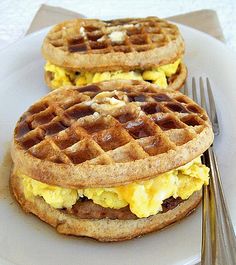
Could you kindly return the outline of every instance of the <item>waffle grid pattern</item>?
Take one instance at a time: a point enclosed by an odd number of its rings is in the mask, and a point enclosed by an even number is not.
[[[55,47],[64,51],[93,54],[101,54],[119,52],[127,53],[132,52],[140,52],[150,50],[159,47],[165,46],[170,42],[175,40],[179,36],[179,32],[176,26],[167,22],[167,21],[157,18],[153,18],[149,17],[144,19],[126,19],[106,21],[88,20],[74,20],[65,24],[60,24],[57,26],[49,33],[48,38],[49,42]],[[116,31],[125,33],[124,41],[120,42],[113,41],[109,36],[111,33]]]
[[[202,109],[187,97],[177,92],[164,93],[163,91],[155,92],[144,87],[137,85],[134,92],[134,86],[130,87],[121,88],[111,95],[111,97],[127,102],[125,106],[112,109],[108,111],[104,108],[97,108],[98,104],[91,104],[95,96],[107,90],[101,87],[97,84],[75,89],[64,89],[59,92],[55,91],[47,96],[41,101],[31,106],[18,122],[15,133],[16,140],[25,151],[38,158],[44,160],[48,160],[56,163],[75,164],[87,163],[97,165],[102,165],[114,163],[128,162],[160,154],[184,144],[192,139],[205,128],[205,124],[207,117]]]

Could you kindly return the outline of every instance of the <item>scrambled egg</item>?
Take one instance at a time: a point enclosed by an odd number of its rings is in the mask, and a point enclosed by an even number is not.
[[[141,72],[142,71],[128,71],[130,72],[116,71],[110,72],[110,71],[98,73],[84,72],[78,72],[68,71],[67,69],[54,65],[49,62],[47,62],[44,68],[46,72],[47,71],[53,73],[53,79],[51,82],[53,89],[55,89],[64,86],[70,85],[74,85],[79,86],[102,81],[118,79],[139,80],[150,81],[155,84],[162,88],[166,88],[168,84],[167,83],[167,78],[176,73],[176,72],[181,60],[179,58],[176,62],[149,70]]]
[[[63,188],[56,186],[48,185],[39,181],[37,181],[25,175],[21,174],[20,176],[23,177],[23,181],[24,193],[26,197],[26,199],[31,200],[36,196],[42,196],[46,202],[50,205],[55,208],[71,208],[76,202],[78,198],[78,194],[77,190]]]
[[[21,174],[19,174],[23,179],[24,193],[27,199],[31,200],[35,196],[42,196],[48,204],[55,208],[71,208],[79,198],[85,196],[90,199],[95,203],[105,207],[119,209],[128,205],[133,213],[140,218],[149,216],[157,213],[162,210],[162,204],[164,200],[172,196],[175,198],[180,197],[183,199],[187,199],[194,192],[201,189],[204,184],[207,185],[209,180],[209,168],[202,164],[201,165],[200,157],[183,166],[158,176],[152,179],[144,181],[140,181],[123,186],[108,188],[88,188],[77,190],[70,189],[47,185]]]

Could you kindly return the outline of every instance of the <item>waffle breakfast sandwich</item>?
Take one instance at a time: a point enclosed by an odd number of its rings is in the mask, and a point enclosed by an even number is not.
[[[10,186],[15,198],[26,212],[32,213],[55,228],[59,233],[91,237],[101,241],[117,241],[129,239],[163,228],[185,217],[195,209],[201,200],[201,187],[207,185],[209,169],[201,163],[200,155],[211,145],[213,138],[212,129],[206,112],[192,100],[179,92],[167,89],[160,89],[154,85],[143,81],[133,80],[112,80],[81,87],[68,87],[55,90],[31,106],[20,118],[15,127],[11,152],[14,165],[10,179]]]
[[[155,84],[160,88],[169,88],[177,91],[183,84],[187,75],[186,67],[183,62],[184,49],[184,42],[177,26],[157,17],[148,17],[147,18],[121,19],[104,21],[93,19],[75,19],[70,21],[66,21],[53,27],[44,40],[42,48],[43,55],[46,60],[45,71],[45,79],[48,86],[52,89],[70,85],[81,86],[101,81],[118,79],[141,80],[148,81]]]

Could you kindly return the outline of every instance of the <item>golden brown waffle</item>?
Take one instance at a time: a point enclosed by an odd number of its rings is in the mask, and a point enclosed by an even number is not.
[[[76,19],[58,24],[49,32],[44,41],[42,51],[45,58],[52,63],[59,66],[73,70],[88,71],[96,72],[120,70],[149,69],[156,66],[172,63],[182,56],[184,52],[184,43],[177,26],[170,23],[165,20],[154,17],[148,17],[146,18],[122,19],[108,21],[104,21],[92,19]],[[113,37],[118,34],[121,37]]]
[[[33,178],[49,184],[72,188],[87,187],[107,187],[127,184],[136,180],[146,179],[181,166],[192,160],[204,152],[213,141],[212,129],[205,111],[189,98],[178,92],[170,90],[162,90],[146,82],[123,80],[114,80],[78,88],[74,87],[55,90],[30,107],[22,116],[16,125],[12,150],[12,156],[16,167],[23,173]]]
[[[131,220],[120,220],[118,219],[112,220],[108,218],[98,219],[81,219],[54,208],[47,204],[44,199],[38,196],[30,201],[25,199],[22,183],[22,179],[13,174],[11,177],[10,182],[11,189],[16,199],[22,207],[24,211],[28,213],[30,212],[38,216],[42,220],[55,227],[58,232],[64,234],[71,235],[92,237],[100,241],[117,241],[126,240],[154,231],[159,230],[173,223],[178,221],[193,212],[201,200],[201,191],[198,191],[191,195],[188,200],[183,201],[175,208],[164,213],[159,213],[150,217]]]

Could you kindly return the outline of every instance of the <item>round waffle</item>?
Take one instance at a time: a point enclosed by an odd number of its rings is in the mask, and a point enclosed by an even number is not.
[[[45,59],[58,66],[74,70],[97,72],[121,70],[127,71],[137,69],[149,69],[161,65],[172,63],[183,56],[184,50],[184,42],[177,27],[165,20],[154,17],[148,17],[146,18],[124,19],[105,21],[90,19],[76,19],[58,24],[49,32],[44,41],[42,51]],[[111,37],[118,34],[120,37],[119,39]]]
[[[204,152],[214,140],[211,126],[205,111],[189,98],[179,92],[168,90],[162,90],[146,82],[123,80],[114,80],[78,88],[74,87],[55,90],[31,106],[21,117],[16,125],[12,147],[12,157],[16,168],[24,174],[48,184],[71,188],[96,187],[110,187],[127,184],[134,181],[147,179],[181,166],[192,160]]]

